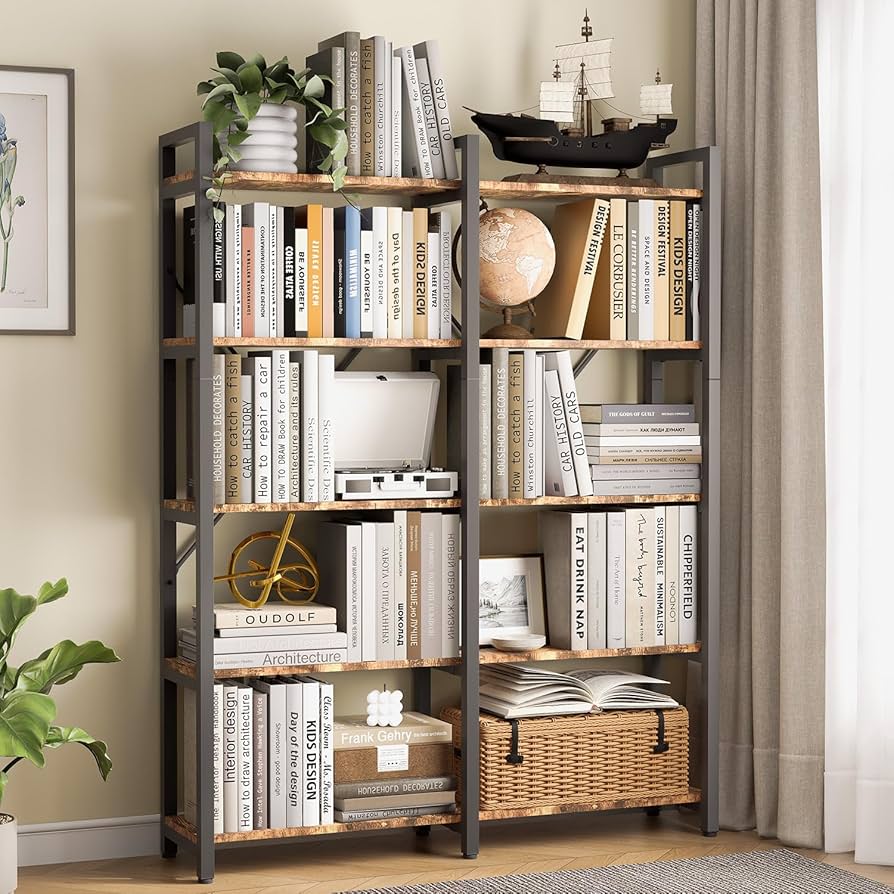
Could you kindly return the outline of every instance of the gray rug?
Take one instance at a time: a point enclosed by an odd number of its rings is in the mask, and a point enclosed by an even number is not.
[[[452,881],[369,890],[352,894],[883,894],[894,889],[835,867],[823,864],[783,849],[776,849],[697,858],[492,878]]]

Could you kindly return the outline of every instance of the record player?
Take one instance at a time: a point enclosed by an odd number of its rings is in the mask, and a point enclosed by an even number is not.
[[[361,372],[347,371],[335,373],[333,425],[336,498],[344,500],[421,499],[453,497],[458,489],[458,473],[429,468],[440,381],[432,372]]]

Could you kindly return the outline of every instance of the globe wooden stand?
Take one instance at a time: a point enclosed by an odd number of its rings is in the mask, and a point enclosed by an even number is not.
[[[503,323],[494,326],[484,333],[483,338],[506,339],[529,339],[533,336],[527,329],[512,323],[513,314],[521,311],[510,306],[497,306],[480,298],[481,305],[487,309],[501,312],[503,316]],[[535,316],[535,312],[531,302],[527,302],[527,308],[524,312]]]

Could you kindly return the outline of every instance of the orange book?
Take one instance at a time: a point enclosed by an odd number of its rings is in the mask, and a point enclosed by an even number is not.
[[[312,204],[306,207],[306,223],[308,234],[308,270],[307,275],[308,315],[308,338],[319,338],[323,336],[323,303],[322,299],[323,277],[322,263],[323,255],[322,205]]]
[[[428,261],[427,257],[428,237],[428,210],[424,208],[413,209],[413,338],[428,338]]]
[[[334,277],[334,209],[330,207],[322,207],[322,214],[322,329],[321,336],[327,338],[334,337],[335,316]]]
[[[255,333],[254,326],[254,227],[254,204],[248,203],[243,206],[242,213],[242,256],[241,260],[242,278],[242,337],[253,337]]]
[[[670,297],[669,301],[670,311],[669,338],[673,341],[686,341],[686,259],[687,255],[686,238],[686,203],[680,199],[670,202]]]

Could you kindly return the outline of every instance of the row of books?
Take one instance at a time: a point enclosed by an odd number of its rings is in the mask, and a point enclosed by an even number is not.
[[[360,209],[350,204],[334,209],[317,204],[283,207],[264,202],[227,205],[222,219],[213,222],[213,336],[240,337],[452,338],[451,218],[448,212],[380,206]],[[195,337],[195,207],[184,208],[183,331],[185,337]]]
[[[701,203],[681,200],[587,199],[558,206],[551,228],[556,248],[556,270],[537,302],[534,330],[537,336],[596,339],[698,341],[701,331],[699,310]]]
[[[446,85],[438,41],[429,40],[410,46],[392,48],[392,42],[379,35],[362,39],[359,32],[348,31],[318,43],[318,53],[306,58],[306,65],[317,74],[328,76],[323,101],[334,109],[344,109],[348,150],[345,162],[348,175],[365,175],[456,179],[458,171]],[[306,157],[307,171],[316,171],[321,159],[313,142],[308,140]]]
[[[697,511],[695,505],[663,505],[594,512],[545,512],[540,515],[540,534],[545,567],[549,643],[557,648],[581,651],[589,649],[616,648],[696,643],[697,639]]]
[[[347,661],[380,661],[459,657],[460,605],[459,591],[460,521],[458,514],[394,510],[391,522],[356,521],[326,522],[322,527],[317,559],[325,589],[321,598],[336,607],[338,627],[347,633]]]

